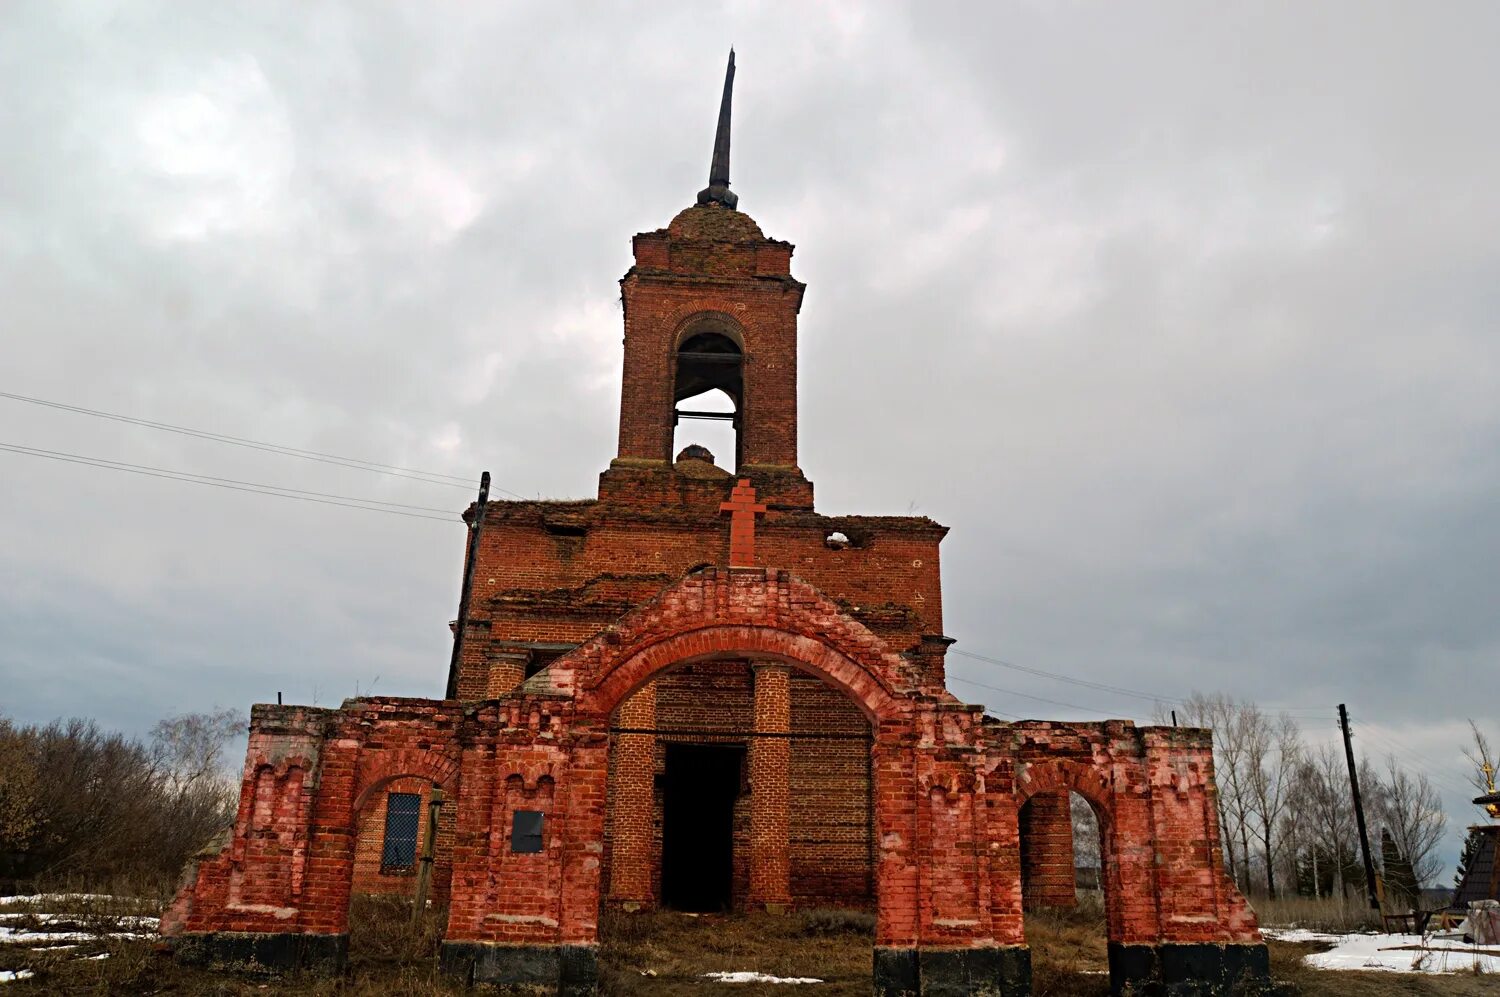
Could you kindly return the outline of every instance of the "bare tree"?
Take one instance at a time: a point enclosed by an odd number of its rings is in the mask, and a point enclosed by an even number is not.
[[[1070,794],[1070,813],[1073,832],[1074,852],[1074,863],[1077,868],[1102,869],[1100,836],[1098,818],[1091,804],[1075,792]]]
[[[1268,895],[1276,897],[1275,867],[1285,846],[1282,831],[1287,821],[1296,769],[1302,760],[1303,748],[1300,729],[1287,713],[1279,714],[1273,722],[1254,709],[1250,733],[1247,739],[1247,766],[1252,813],[1259,827]]]
[[[1346,763],[1342,754],[1329,745],[1323,745],[1316,752],[1304,753],[1302,763],[1298,766],[1290,803],[1299,838],[1307,843],[1315,862],[1328,861],[1332,867],[1329,872],[1333,893],[1342,897],[1346,872],[1351,868],[1355,847],[1355,823],[1351,805]]]
[[[1474,744],[1464,749],[1464,754],[1473,766],[1469,776],[1470,783],[1482,793],[1489,793],[1491,784],[1490,780],[1497,772],[1496,756],[1492,750],[1488,739],[1474,720],[1470,719],[1469,723]]]
[[[150,735],[153,755],[169,785],[174,791],[182,791],[197,783],[223,778],[223,748],[245,726],[240,711],[230,709],[213,712],[182,714],[162,719],[153,726]]]
[[[1425,774],[1419,773],[1414,778],[1398,765],[1394,756],[1387,756],[1385,772],[1374,792],[1375,812],[1401,855],[1409,865],[1418,888],[1434,879],[1443,865],[1436,851],[1445,833],[1447,820],[1439,794],[1430,784]]]
[[[36,726],[16,726],[0,719],[0,852],[4,852],[5,875],[27,880],[71,878],[106,886],[119,877],[161,886],[175,880],[187,858],[233,818],[237,781],[220,770],[223,745],[234,729],[222,713],[172,718],[159,727],[151,747],[119,734],[101,731],[93,722],[77,719]]]

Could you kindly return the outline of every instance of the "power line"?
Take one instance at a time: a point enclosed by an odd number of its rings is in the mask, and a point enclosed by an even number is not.
[[[1075,677],[1039,668],[1017,664],[1007,660],[954,648],[951,653],[1031,675],[1123,696],[1144,700],[1157,704],[1185,705],[1187,701],[1182,698],[1151,693]],[[1327,707],[1282,707],[1271,705],[1266,708],[1281,712],[1326,713]]]
[[[1117,717],[1117,713],[1092,708],[1016,691],[995,686],[954,675],[950,675],[948,679],[972,686],[1021,698],[1047,703],[1051,705],[1093,713],[1112,718]]]
[[[1456,795],[1466,798],[1472,795],[1476,791],[1470,786],[1460,786],[1455,780],[1459,777],[1450,774],[1453,763],[1440,764],[1402,744],[1380,731],[1367,726],[1363,734],[1386,747],[1388,753],[1395,757],[1420,762],[1422,766],[1418,773],[1429,777],[1429,781]]]
[[[450,523],[461,521],[454,514],[429,516],[428,512],[446,512],[440,509],[316,492],[254,482],[239,481],[120,462],[57,451],[50,451],[10,444],[0,443],[0,451],[164,479],[263,495]]]
[[[1021,665],[1001,659],[964,650],[953,648],[951,653],[1028,674],[1130,697],[1143,699],[1154,702],[1178,702],[1177,698],[1135,691],[1112,685],[1072,677],[1037,668]]]
[[[307,460],[450,487],[472,490],[473,484],[467,479],[458,476],[365,460],[358,458],[298,448],[113,413],[4,391],[0,391],[0,397],[12,400],[192,437]],[[499,488],[495,490],[525,501],[525,496]]]

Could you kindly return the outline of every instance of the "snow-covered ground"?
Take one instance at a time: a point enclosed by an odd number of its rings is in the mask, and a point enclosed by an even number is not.
[[[1334,934],[1297,928],[1265,928],[1262,933],[1266,938],[1289,942],[1316,942],[1332,945],[1328,951],[1309,954],[1304,961],[1312,968],[1330,970],[1358,970],[1415,973],[1438,973],[1477,972],[1500,975],[1500,947],[1467,945],[1457,936],[1381,934]]]
[[[704,978],[727,984],[760,983],[787,984],[814,984],[824,982],[820,979],[801,977],[781,977],[750,971],[738,971],[736,972],[713,972],[702,974]]]
[[[110,910],[141,909],[139,902],[103,895],[81,894],[50,894],[0,899],[0,953],[19,954],[23,966],[30,952],[53,954],[111,940],[144,940],[152,937],[158,924],[157,917],[135,914],[113,914]],[[27,968],[0,970],[0,983],[26,979],[34,974]],[[92,960],[108,958],[107,951],[75,956]],[[14,958],[8,965],[18,965]]]

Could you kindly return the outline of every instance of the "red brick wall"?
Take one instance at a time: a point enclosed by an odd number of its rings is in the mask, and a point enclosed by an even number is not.
[[[519,677],[511,652],[516,642],[583,642],[702,564],[724,565],[728,555],[728,518],[717,513],[717,504],[729,495],[728,479],[696,508],[619,518],[607,503],[490,503],[486,510],[474,580],[471,627],[460,665],[459,698],[480,699],[506,692]],[[829,517],[771,510],[756,527],[759,562],[786,565],[898,650],[914,647],[924,634],[941,634],[942,610],[938,545],[946,530],[927,519],[906,517]],[[837,530],[864,544],[859,548],[830,549],[825,538]],[[584,536],[558,536],[548,526],[582,530]]]

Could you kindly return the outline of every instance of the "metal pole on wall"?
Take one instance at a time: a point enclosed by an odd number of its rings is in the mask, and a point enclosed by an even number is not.
[[[429,812],[426,832],[419,867],[411,921],[413,928],[418,925],[426,908],[435,856],[435,847],[438,828],[439,811],[444,801],[444,795],[441,787],[433,786],[428,804]]]
[[[452,700],[457,698],[460,659],[467,626],[473,579],[490,483],[490,473],[486,470],[481,476],[478,497],[471,526],[461,592],[460,603],[444,699]]]
[[[1351,784],[1352,795],[1366,878],[1367,891],[1370,907],[1376,911],[1380,910],[1374,867],[1371,855],[1366,822],[1358,779],[1357,768],[1353,751],[1347,711],[1344,704],[1340,704],[1338,708]]]

